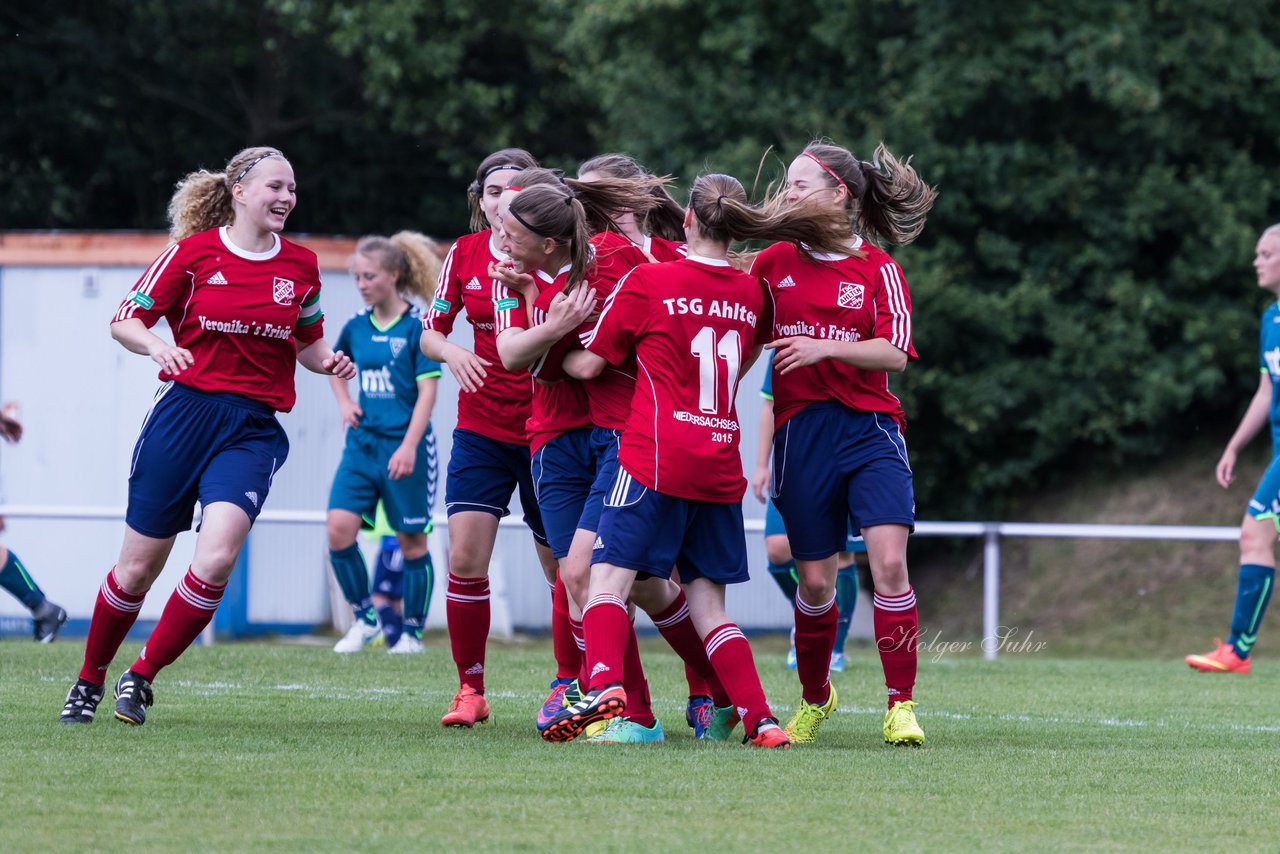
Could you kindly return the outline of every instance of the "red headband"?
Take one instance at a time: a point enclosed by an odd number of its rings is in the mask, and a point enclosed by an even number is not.
[[[816,163],[826,172],[837,181],[840,186],[845,188],[848,193],[848,185],[831,169],[820,159],[809,151],[803,151],[802,155],[808,157]]]
[[[507,185],[502,189],[509,190],[519,192],[524,188],[516,185]]]

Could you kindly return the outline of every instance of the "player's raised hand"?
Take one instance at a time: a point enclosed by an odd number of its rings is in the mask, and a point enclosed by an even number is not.
[[[355,363],[340,349],[322,361],[321,366],[325,372],[344,380],[350,380],[354,378],[357,372]]]
[[[795,369],[811,365],[829,357],[828,342],[804,336],[796,336],[776,340],[766,345],[766,349],[775,349],[774,366],[782,376]]]
[[[569,291],[556,294],[549,307],[546,322],[565,334],[575,329],[588,319],[595,312],[595,300],[596,292],[594,288],[589,288],[585,283],[581,283]]]
[[[150,354],[151,358],[161,367],[164,372],[176,377],[184,370],[191,367],[195,362],[189,350],[173,345],[163,345]]]
[[[517,269],[514,261],[507,259],[497,262],[490,262],[488,268],[489,276],[505,284],[525,296],[527,302],[532,302],[537,293],[536,281],[532,274],[521,272]]]
[[[445,361],[458,382],[463,391],[475,393],[484,385],[484,379],[487,375],[485,368],[491,366],[491,362],[458,345],[448,344],[444,352]]]

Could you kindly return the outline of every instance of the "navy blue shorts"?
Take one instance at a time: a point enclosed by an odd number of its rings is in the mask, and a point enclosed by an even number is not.
[[[430,530],[432,508],[434,504],[438,468],[434,433],[429,428],[419,445],[414,470],[409,476],[393,480],[389,476],[387,467],[391,456],[400,446],[402,439],[382,436],[356,429],[348,431],[343,454],[331,487],[328,509],[342,509],[363,517],[373,517],[379,498],[383,500],[388,524],[393,530],[406,533],[424,533]]]
[[[577,527],[587,531],[598,531],[601,515],[606,498],[614,488],[619,470],[618,454],[621,434],[620,430],[596,427],[591,432],[591,444],[595,465],[595,475]]]
[[[268,494],[273,477],[288,456],[288,439],[269,405],[235,394],[201,392],[171,381],[161,386],[146,417],[134,450],[128,484],[127,525],[144,536],[164,539],[191,528],[196,502],[205,507],[217,501],[231,502],[245,511],[252,523],[257,517]]]
[[[719,503],[672,497],[647,489],[620,466],[614,488],[604,503],[592,557],[592,564],[605,563],[636,571],[641,578],[650,576],[670,578],[673,565],[678,569],[682,584],[700,577],[721,585],[746,582],[749,577],[741,502]]]
[[[445,503],[447,515],[468,511],[486,512],[500,518],[510,515],[509,502],[514,491],[518,488],[525,521],[540,544],[548,545],[533,486],[528,446],[497,441],[465,429],[454,429],[453,444],[447,475]]]
[[[774,436],[772,498],[784,521],[794,557],[806,560],[821,560],[845,548],[849,523],[857,530],[883,524],[899,524],[914,529],[915,513],[913,482],[903,436],[896,422],[888,415],[855,411],[836,403],[812,404],[788,420]]]
[[[780,514],[771,498],[766,498],[764,534],[765,538],[778,535],[787,536],[787,530]],[[842,551],[866,553],[865,543],[861,535],[855,532],[851,520],[848,525],[845,544]]]
[[[596,466],[592,450],[592,430],[585,428],[570,431],[548,441],[533,455],[531,469],[537,504],[553,556],[558,560],[567,555],[595,477]]]

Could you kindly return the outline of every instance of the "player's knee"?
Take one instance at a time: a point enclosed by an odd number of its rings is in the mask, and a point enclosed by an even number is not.
[[[908,574],[906,561],[904,556],[894,556],[886,559],[872,561],[872,575],[876,590],[886,595],[900,595],[906,592],[909,586]]]
[[[426,534],[397,533],[398,544],[405,559],[411,560],[419,558],[427,553],[427,538]]]
[[[766,555],[768,562],[783,566],[791,561],[792,555],[788,539],[784,536],[771,536],[765,539]]]
[[[1274,550],[1276,539],[1276,532],[1270,526],[1254,525],[1245,525],[1241,530],[1239,541],[1242,562],[1255,563],[1266,562],[1274,557]]]

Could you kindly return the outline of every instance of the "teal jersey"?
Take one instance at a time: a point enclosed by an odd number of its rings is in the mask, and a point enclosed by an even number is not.
[[[1260,331],[1259,352],[1259,364],[1261,372],[1269,375],[1272,391],[1270,409],[1270,418],[1273,459],[1280,456],[1280,304],[1272,302],[1262,314]]]
[[[762,398],[771,401],[774,399],[772,384],[772,371],[774,355],[776,351],[771,349],[767,351],[767,360],[764,378],[760,394]]]
[[[370,309],[363,310],[346,322],[333,347],[347,353],[357,366],[360,389],[358,401],[363,413],[359,429],[384,437],[399,438],[405,434],[418,398],[417,381],[423,377],[441,377],[441,365],[423,355],[420,349],[421,317],[416,307],[411,307],[387,328],[379,328]]]

